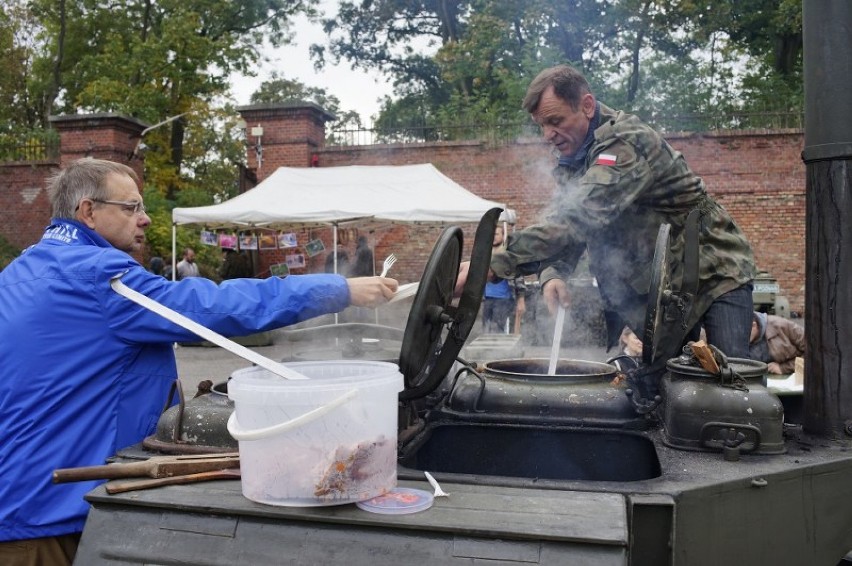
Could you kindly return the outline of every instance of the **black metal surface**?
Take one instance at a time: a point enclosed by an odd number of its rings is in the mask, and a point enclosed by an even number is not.
[[[448,227],[443,231],[428,260],[408,317],[399,360],[400,369],[404,376],[406,389],[400,394],[401,401],[422,398],[436,389],[455,361],[476,321],[488,274],[494,231],[502,209],[494,207],[482,217],[476,231],[468,275],[457,306],[451,306],[463,245],[462,230],[457,227]]]
[[[803,31],[805,114],[805,128],[803,157],[806,163],[819,160],[852,158],[852,66],[852,47],[850,43],[850,23],[852,19],[852,4],[847,0],[821,0],[802,3]]]
[[[404,449],[400,457],[400,464],[408,468],[433,472],[476,476],[481,479],[490,476],[524,478],[536,480],[578,480],[630,482],[658,477],[661,472],[653,443],[645,436],[635,432],[582,428],[564,428],[548,426],[453,423],[443,423],[429,426]]]
[[[805,333],[806,338],[803,427],[810,433],[849,441],[852,436],[852,380],[848,379],[852,358],[852,316],[852,229],[849,219],[852,208],[852,70],[852,42],[849,37],[852,26],[852,3],[847,0],[803,1],[805,124],[805,146],[803,157],[807,166],[806,192]]]

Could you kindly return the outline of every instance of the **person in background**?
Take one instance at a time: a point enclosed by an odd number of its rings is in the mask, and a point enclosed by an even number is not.
[[[343,275],[347,275],[349,271],[349,255],[342,244],[337,244],[337,268],[336,273]],[[328,251],[326,256],[325,263],[325,273],[335,273],[335,267],[334,263],[335,255],[332,251]]]
[[[0,272],[0,358],[4,370],[0,386],[0,548],[0,564],[7,566],[30,565],[66,565],[72,563],[89,508],[83,496],[101,482],[51,483],[54,469],[99,465],[121,448],[138,443],[153,432],[177,373],[173,343],[197,340],[197,336],[115,292],[110,284],[117,278],[127,287],[225,336],[240,336],[288,325],[353,305],[374,307],[387,301],[399,287],[395,279],[375,277],[346,279],[334,274],[295,275],[262,279],[233,279],[218,284],[200,276],[171,281],[149,272],[130,255],[142,250],[150,220],[145,210],[136,175],[127,165],[87,158],[72,162],[47,182],[53,217],[42,238]]]
[[[805,350],[805,341],[804,328],[793,321],[779,316],[754,311],[751,327],[749,350],[749,358],[767,363],[767,373],[779,375],[788,374],[795,372],[795,358],[804,356]]]
[[[375,275],[374,259],[374,255],[369,245],[365,236],[358,236],[354,262],[351,267],[350,276],[370,276]]]
[[[156,256],[150,259],[149,265],[149,269],[153,274],[158,275],[163,275],[165,265],[162,257]]]
[[[222,265],[219,270],[220,277],[224,280],[248,277],[252,277],[253,275],[250,259],[245,251],[239,251],[232,249],[226,249]]]
[[[490,281],[486,283],[482,305],[482,327],[484,333],[499,333],[508,334],[513,333],[514,321],[520,319],[525,311],[525,300],[523,278],[512,279],[514,280],[500,279],[494,282]],[[492,254],[504,250],[504,228],[502,224],[497,224],[492,244]]]
[[[182,260],[176,265],[177,275],[177,279],[181,280],[188,277],[199,277],[199,270],[197,265],[195,262],[195,253],[193,249],[187,246],[184,251]]]
[[[625,326],[620,336],[619,343],[621,350],[623,354],[640,361],[643,350],[643,343],[629,326]]]
[[[697,288],[687,320],[658,330],[674,355],[685,341],[697,339],[703,324],[709,341],[731,357],[748,357],[748,326],[753,311],[752,286],[755,269],[751,246],[728,212],[708,195],[704,183],[661,135],[635,116],[608,107],[596,100],[584,76],[571,66],[561,65],[542,71],[529,86],[522,104],[539,126],[544,137],[560,154],[554,173],[556,188],[546,221],[509,234],[505,251],[492,256],[491,269],[495,277],[510,279],[519,275],[538,274],[546,304],[552,313],[560,305],[571,306],[567,282],[584,250],[588,251],[590,272],[598,282],[607,322],[608,348],[616,344],[622,327],[643,328],[657,236],[662,223],[670,225],[671,281],[684,280],[685,248],[698,250]],[[687,241],[688,224],[696,227],[697,241]]]

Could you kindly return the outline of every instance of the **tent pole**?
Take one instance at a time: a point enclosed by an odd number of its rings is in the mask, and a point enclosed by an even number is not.
[[[177,223],[173,222],[172,229],[172,250],[171,254],[172,266],[172,281],[176,281],[176,227]]]
[[[338,273],[338,258],[337,254],[338,244],[338,225],[335,221],[333,224],[333,257],[334,273]],[[334,315],[334,322],[337,326],[339,319],[339,313],[336,312]]]

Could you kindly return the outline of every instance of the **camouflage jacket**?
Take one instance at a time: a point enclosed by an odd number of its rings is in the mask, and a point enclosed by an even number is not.
[[[611,109],[601,104],[600,123],[583,167],[575,171],[561,165],[554,170],[557,186],[545,221],[509,235],[506,251],[493,256],[491,266],[497,276],[507,278],[519,274],[538,273],[542,285],[554,278],[568,279],[584,250],[588,249],[590,271],[597,279],[607,315],[608,327],[619,332],[625,323],[638,331],[643,327],[656,240],[661,222],[670,224],[671,277],[673,290],[678,291],[683,280],[684,236],[685,221],[690,211],[697,208],[701,211],[699,225],[699,287],[687,325],[690,329],[717,297],[750,281],[755,276],[754,257],[748,241],[727,212],[707,193],[702,179],[693,173],[679,152],[675,151],[658,133],[635,116]]]

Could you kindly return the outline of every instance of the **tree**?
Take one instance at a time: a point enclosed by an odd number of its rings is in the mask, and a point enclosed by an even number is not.
[[[362,126],[359,114],[352,110],[341,110],[340,101],[336,96],[329,94],[325,88],[310,87],[299,81],[286,79],[283,75],[273,71],[269,80],[263,82],[251,96],[250,101],[254,104],[286,102],[291,101],[302,101],[315,103],[329,113],[336,117],[331,126],[330,130],[351,128],[358,128]]]
[[[0,19],[0,52],[5,58],[0,75],[0,115],[7,130],[47,129],[50,114],[89,112],[114,112],[132,116],[152,125],[174,118],[146,134],[145,194],[154,218],[152,241],[157,253],[165,254],[166,249],[156,242],[159,222],[170,232],[169,209],[175,205],[210,204],[236,194],[237,168],[244,159],[233,108],[226,105],[231,73],[251,74],[261,58],[261,46],[282,44],[291,40],[290,19],[301,12],[313,18],[318,0],[75,0],[0,0],[4,9]]]
[[[343,2],[337,16],[323,23],[330,39],[327,47],[312,46],[316,65],[345,61],[353,66],[377,70],[388,75],[395,85],[394,99],[384,101],[378,123],[387,127],[417,116],[433,121],[444,117],[475,116],[479,120],[515,114],[527,83],[542,68],[566,61],[582,69],[601,98],[626,109],[638,108],[660,116],[674,107],[685,113],[724,112],[749,106],[752,100],[741,100],[741,92],[765,100],[773,86],[761,90],[761,85],[783,84],[794,99],[802,84],[796,61],[800,60],[801,0],[714,0],[702,3],[679,0],[465,0],[450,1],[368,0],[359,3]],[[676,92],[664,90],[676,86]]]

